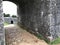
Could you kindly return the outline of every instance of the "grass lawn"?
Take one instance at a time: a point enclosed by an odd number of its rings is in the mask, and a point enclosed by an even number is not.
[[[4,26],[9,25],[9,23],[5,22],[4,21]]]
[[[53,45],[60,44],[60,38],[58,38],[52,42],[51,41],[51,45]]]

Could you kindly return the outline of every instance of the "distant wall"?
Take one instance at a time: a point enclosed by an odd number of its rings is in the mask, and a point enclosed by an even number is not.
[[[17,24],[18,21],[17,18],[8,17],[4,17],[4,22],[6,22],[10,24],[11,24],[11,21],[13,21],[13,24]]]

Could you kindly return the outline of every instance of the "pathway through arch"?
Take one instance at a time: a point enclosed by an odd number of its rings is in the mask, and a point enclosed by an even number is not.
[[[40,40],[32,34],[31,34],[25,30],[21,28],[16,25],[10,24],[12,25],[5,26],[6,36],[6,45],[48,45],[45,41],[41,40]]]

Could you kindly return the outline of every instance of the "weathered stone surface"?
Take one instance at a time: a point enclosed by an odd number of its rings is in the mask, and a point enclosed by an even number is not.
[[[3,21],[4,17],[3,19],[3,13],[2,4],[2,0],[0,0],[0,45],[5,45],[5,33],[4,28]]]
[[[18,14],[19,18],[18,17],[19,21],[19,25],[20,24],[27,28],[32,29],[30,30],[34,32],[42,35],[46,38],[50,36],[51,37],[54,39],[58,37],[60,33],[60,29],[59,28],[60,26],[58,26],[60,22],[59,18],[60,20],[60,15],[59,17],[60,13],[60,9],[59,11],[60,7],[60,1],[58,0],[8,0],[9,1],[10,1],[16,4],[18,8],[17,9]],[[7,1],[5,0],[3,0],[5,1]],[[0,12],[1,12],[1,11],[0,10]],[[58,16],[57,17],[57,15],[58,15]],[[59,32],[58,33],[58,31],[59,31]]]

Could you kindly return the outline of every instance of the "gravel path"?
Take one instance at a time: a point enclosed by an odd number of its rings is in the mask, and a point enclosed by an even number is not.
[[[18,27],[17,25],[7,25],[9,26],[5,26],[6,34],[6,45],[48,45],[45,41],[41,40],[40,40],[32,34],[31,34],[23,29]]]

